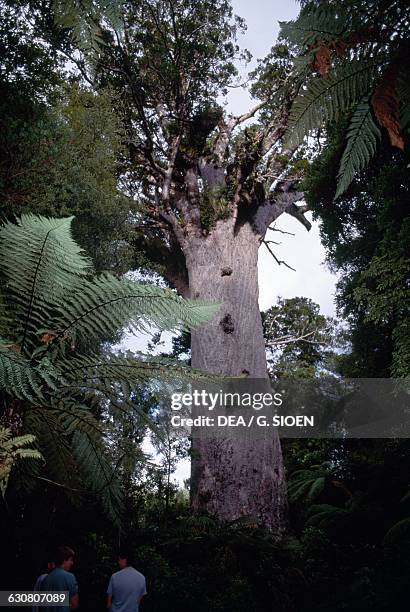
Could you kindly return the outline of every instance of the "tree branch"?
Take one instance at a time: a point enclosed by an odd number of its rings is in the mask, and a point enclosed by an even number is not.
[[[295,203],[291,203],[285,212],[291,216],[295,217],[309,232],[312,226],[308,219],[303,214],[310,209],[306,206],[302,206],[298,207]],[[303,193],[302,196],[303,198]]]
[[[232,119],[230,123],[232,124],[232,129],[236,127],[236,126],[253,117],[266,103],[266,101],[260,101],[260,102],[247,112],[242,115],[234,117]]]
[[[278,265],[284,265],[291,270],[296,272],[297,271],[283,260],[279,260],[274,253],[270,247],[268,243],[268,241],[263,240],[263,245],[264,243],[269,252],[275,260]]]
[[[295,183],[294,179],[278,183],[272,197],[267,200],[257,208],[254,216],[253,223],[254,228],[260,236],[264,237],[269,226],[282,214],[286,212],[296,218],[309,230],[311,226],[309,222],[295,204],[295,203],[303,198],[303,193],[293,189]]]
[[[315,340],[306,340],[315,334],[318,330],[313,330],[297,337],[287,336],[283,336],[273,340],[267,343],[266,342],[267,346],[277,346],[284,345],[301,341],[308,342],[306,343],[317,345],[326,345],[327,343],[323,341]]]

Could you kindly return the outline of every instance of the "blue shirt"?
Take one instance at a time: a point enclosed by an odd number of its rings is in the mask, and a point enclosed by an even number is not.
[[[138,612],[139,608],[138,604],[141,597],[147,593],[146,588],[146,582],[145,577],[131,566],[128,566],[123,569],[115,573],[111,576],[107,590],[107,594],[112,596],[112,612]]]
[[[38,577],[34,586],[33,591],[38,591],[42,590],[42,584],[45,578],[47,577],[48,573],[44,573]],[[33,612],[39,612],[39,610],[38,606],[33,606],[32,611]]]
[[[76,579],[72,573],[68,572],[61,567],[56,567],[45,577],[41,584],[41,590],[44,591],[58,592],[69,591],[69,601],[74,595],[78,594],[78,587]],[[47,606],[46,608],[47,612],[70,612],[70,605],[66,606]]]

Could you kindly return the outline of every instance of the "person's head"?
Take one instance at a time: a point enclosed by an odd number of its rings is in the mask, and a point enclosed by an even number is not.
[[[47,571],[50,572],[56,567],[55,562],[52,560],[48,560],[47,565]]]
[[[125,567],[134,565],[134,561],[133,556],[131,552],[128,548],[122,548],[119,550],[118,559],[118,564],[120,568],[120,569],[124,569]]]
[[[74,562],[74,551],[70,548],[66,546],[61,546],[57,548],[54,558],[54,562],[56,567],[61,567],[67,571],[70,570]]]

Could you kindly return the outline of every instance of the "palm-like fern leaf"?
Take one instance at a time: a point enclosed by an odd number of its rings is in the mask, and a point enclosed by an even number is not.
[[[81,483],[77,476],[78,468],[75,461],[72,450],[70,437],[65,429],[58,412],[38,407],[28,411],[25,416],[25,428],[35,433],[40,445],[42,453],[44,457],[47,474],[52,480],[64,487],[71,498],[76,498],[72,494],[72,489],[81,490]]]
[[[319,7],[315,9],[302,10],[296,21],[283,22],[279,22],[281,27],[281,35],[294,44],[303,47],[307,47],[315,44],[318,40],[323,41],[328,41],[338,39],[347,27],[348,21],[348,17],[341,7],[336,10],[333,6],[329,8],[323,7]]]
[[[6,284],[7,298],[4,307],[6,311],[3,317],[11,311],[14,319],[13,326],[16,341],[24,348],[26,342],[33,347],[41,325],[52,317],[53,307],[64,300],[65,296],[71,292],[79,277],[90,271],[91,265],[71,236],[71,218],[61,219],[49,219],[32,215],[23,215],[20,221],[15,224],[9,222],[0,229],[0,259],[2,263],[1,273]]]
[[[108,274],[90,280],[87,276],[92,269],[89,261],[72,238],[70,229],[72,218],[58,220],[24,215],[18,225],[9,223],[0,230],[0,258],[4,263],[2,273],[6,282],[5,313],[2,318],[14,316],[12,331],[16,334],[15,341],[24,349],[26,343],[31,351],[42,337],[47,339],[47,343],[52,339],[63,339],[76,333],[83,337],[99,337],[116,332],[127,324],[135,330],[145,329],[151,323],[163,329],[190,328],[208,320],[218,307],[207,303],[184,300],[172,291],[138,283],[128,279],[120,279]]]
[[[126,325],[135,331],[146,330],[152,323],[162,329],[172,330],[177,327],[188,329],[207,321],[217,309],[215,305],[203,302],[184,300],[171,290],[165,290],[155,286],[146,285],[126,279],[118,279],[108,273],[92,281],[83,280],[63,302],[56,305],[56,315],[51,323],[60,337],[75,332],[82,336],[93,335],[99,336],[117,331]]]
[[[0,390],[15,398],[23,400],[27,400],[33,403],[41,403],[44,399],[44,388],[51,390],[55,389],[58,376],[57,370],[45,359],[39,365],[34,366],[25,358],[0,339]]]
[[[289,482],[288,488],[289,498],[291,502],[296,502],[305,498],[309,500],[314,500],[321,494],[325,486],[327,473],[326,465],[315,465],[317,466],[312,466],[308,469],[298,470],[293,473]]]
[[[98,493],[101,497],[106,511],[113,521],[118,522],[122,504],[123,496],[115,470],[105,454],[103,446],[97,442],[85,432],[75,431],[73,438],[73,447],[74,455],[80,467],[82,476],[85,482],[93,492]]]
[[[388,531],[384,537],[383,544],[386,546],[396,545],[401,542],[409,540],[410,535],[410,517],[407,517],[394,524]]]
[[[127,355],[109,355],[105,357],[89,355],[70,359],[61,359],[61,368],[62,378],[65,382],[60,388],[61,393],[65,393],[65,388],[72,389],[76,387],[97,388],[101,384],[110,385],[125,382],[131,390],[149,380],[185,380],[189,379],[209,380],[210,376],[182,365],[174,360],[159,358],[147,358],[142,355],[136,355],[128,353]]]
[[[173,292],[105,274],[93,279],[91,264],[71,237],[71,219],[58,220],[26,215],[16,225],[8,223],[0,229],[1,295],[0,331],[7,340],[0,339],[0,389],[6,398],[18,399],[25,430],[35,434],[45,459],[46,479],[77,495],[87,489],[101,495],[107,512],[118,519],[121,503],[121,496],[115,470],[107,454],[106,435],[109,429],[105,423],[94,418],[86,404],[101,398],[104,403],[116,401],[126,408],[132,404],[134,390],[149,379],[180,378],[187,375],[187,369],[158,358],[152,361],[133,355],[114,355],[102,350],[94,354],[73,345],[76,337],[89,337],[97,342],[127,325],[135,329],[143,329],[154,323],[163,329],[190,328],[209,320],[217,306],[182,299]],[[72,353],[64,349],[68,337],[71,341]],[[198,379],[199,373],[189,371],[190,376]]]
[[[314,505],[309,509],[309,517],[306,523],[306,527],[314,526],[325,529],[329,527],[338,521],[345,519],[349,516],[349,512],[347,509],[341,508],[328,504],[320,504]]]
[[[35,441],[35,436],[31,434],[27,434],[13,438],[9,429],[0,427],[0,494],[4,496],[7,486],[11,470],[15,464],[20,459],[43,459],[38,450],[31,448],[23,448]]]
[[[312,129],[320,127],[336,119],[344,112],[348,110],[369,91],[375,74],[378,63],[376,59],[367,60],[357,60],[345,65],[341,65],[329,74],[312,79],[305,89],[296,99],[291,109],[286,137],[289,145],[299,144]]]
[[[381,138],[381,134],[379,129],[373,120],[370,104],[365,102],[358,104],[353,114],[348,131],[346,147],[341,161],[335,198],[339,197],[348,187],[356,174],[366,167],[376,151],[378,142]]]

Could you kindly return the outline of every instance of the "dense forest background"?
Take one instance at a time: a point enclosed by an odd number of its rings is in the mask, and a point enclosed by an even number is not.
[[[1,431],[0,438],[2,589],[31,589],[56,544],[68,544],[77,552],[74,570],[80,586],[80,609],[93,612],[104,606],[105,587],[114,570],[118,545],[124,541],[136,548],[138,567],[147,577],[148,595],[141,606],[143,610],[280,611],[407,610],[410,593],[410,445],[407,439],[282,440],[282,451],[288,486],[288,527],[283,538],[247,517],[224,523],[209,513],[191,513],[188,489],[177,486],[172,478],[178,459],[190,456],[189,441],[173,436],[159,399],[152,393],[151,380],[167,374],[181,376],[190,363],[190,330],[207,319],[206,305],[189,312],[168,288],[180,288],[181,257],[170,238],[164,242],[162,227],[150,203],[152,175],[144,165],[163,143],[154,142],[152,150],[134,136],[135,112],[160,87],[152,78],[152,59],[164,52],[161,27],[173,27],[160,17],[169,7],[195,13],[199,21],[214,11],[208,39],[190,50],[210,60],[210,78],[195,95],[205,97],[235,74],[235,34],[244,24],[233,18],[229,3],[162,1],[111,3],[38,0],[0,0],[0,213],[1,217],[0,368]],[[286,110],[286,129],[281,133],[272,172],[279,172],[281,187],[303,193],[305,204],[319,223],[328,264],[338,275],[336,320],[320,314],[320,306],[303,296],[279,301],[261,316],[270,378],[296,380],[330,375],[351,378],[407,378],[409,363],[408,261],[409,141],[408,41],[409,9],[406,1],[346,2],[302,2],[298,22],[283,25],[280,39],[252,76],[252,92],[258,101],[268,99],[258,126],[240,127],[234,137],[238,155],[230,164],[240,169],[241,151],[257,150],[257,129],[268,124],[278,100]],[[145,292],[136,310],[109,311],[71,336],[44,324],[37,346],[19,317],[24,274],[33,261],[24,257],[25,236],[12,229],[24,213],[51,218],[72,217],[72,237],[64,242],[83,277],[83,295],[132,296],[133,287],[124,275],[132,270],[145,283],[159,283],[173,303],[166,311],[147,306]],[[169,330],[182,321],[171,353],[142,358],[144,372],[122,374],[120,367],[135,368],[134,355],[113,355],[112,349],[133,317]],[[121,10],[137,11],[140,5],[148,11],[136,30],[136,42],[147,49],[134,75],[144,99],[127,100],[118,68],[128,57],[119,57],[113,33],[121,32]],[[98,388],[82,382],[71,395],[55,396],[39,361],[47,354],[62,371],[70,359],[79,359],[95,381],[90,359],[106,360]],[[181,169],[208,143],[220,118],[216,108],[209,107],[184,134]],[[227,204],[221,191],[201,199],[200,222],[205,233],[226,216]],[[43,292],[48,306],[53,292],[81,311],[60,287],[57,275]],[[155,463],[145,456],[142,442],[153,427],[157,433]],[[16,369],[26,353],[32,373],[29,380],[5,363],[12,349]],[[258,191],[258,181],[244,179],[241,200]],[[69,281],[69,266],[62,257],[55,271]],[[81,407],[87,414],[87,426],[77,438]],[[156,127],[157,118],[147,114],[147,135]],[[164,113],[165,128],[173,139],[175,127]],[[82,247],[95,269],[83,268]],[[52,321],[58,306],[46,312]]]

